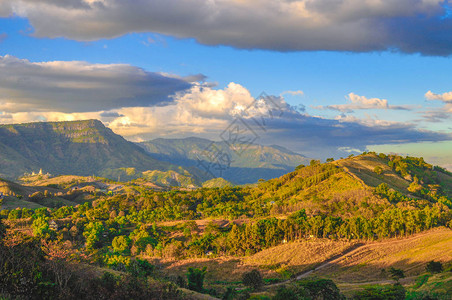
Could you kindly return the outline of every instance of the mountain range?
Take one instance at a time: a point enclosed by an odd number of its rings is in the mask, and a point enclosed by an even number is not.
[[[161,161],[170,162],[187,168],[191,168],[195,167],[203,171],[207,172],[213,177],[220,177],[237,184],[243,184],[257,182],[260,178],[265,180],[281,176],[289,172],[293,171],[295,167],[301,164],[306,164],[309,159],[304,156],[279,146],[274,145],[270,146],[264,146],[256,144],[228,144],[225,142],[217,142],[206,139],[192,137],[181,139],[164,139],[160,138],[145,142],[137,143],[142,147],[154,158]]]
[[[213,142],[205,139],[195,138],[165,140],[161,139],[135,144],[116,134],[97,119],[84,121],[52,122],[43,122],[22,124],[0,125],[0,176],[9,179],[16,179],[27,173],[37,172],[41,169],[46,173],[57,175],[74,175],[87,176],[94,175],[117,180],[129,180],[141,178],[166,186],[180,186],[191,187],[202,186],[203,182],[214,178],[221,177],[235,184],[253,183],[261,179],[268,179],[280,176],[292,170],[298,165],[308,161],[305,157],[281,147],[237,144],[229,146],[221,142]],[[222,173],[216,172],[214,168],[205,168],[208,164],[212,165],[211,158],[219,149],[229,163],[221,165]]]
[[[86,121],[64,122],[44,122],[23,124],[5,125],[0,125],[0,176],[8,178],[16,178],[21,175],[42,169],[53,174],[90,175],[102,175],[112,170],[127,167],[143,171],[150,170],[162,170],[177,169],[177,167],[169,163],[157,160],[151,157],[141,148],[116,134],[97,120],[88,120]]]

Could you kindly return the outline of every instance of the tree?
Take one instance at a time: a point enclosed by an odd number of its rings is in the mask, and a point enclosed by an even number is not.
[[[296,292],[294,289],[290,289],[283,286],[278,289],[276,295],[271,299],[276,300],[298,300],[299,298]]]
[[[130,240],[127,236],[118,236],[113,239],[112,244],[113,250],[118,253],[122,253],[126,251],[127,250],[129,250]]]
[[[383,171],[383,168],[380,166],[376,166],[374,169],[374,171],[377,175],[381,175]]]
[[[189,267],[191,268],[188,268],[187,276],[188,286],[189,289],[194,291],[201,292],[203,291],[203,285],[205,276],[207,272],[206,269],[208,268],[204,267],[202,269]]]
[[[326,162],[332,162],[336,159],[332,158],[328,158],[327,157]]]
[[[303,164],[298,165],[295,169],[296,172],[298,170],[305,167],[305,165]]]
[[[244,273],[242,276],[242,281],[244,285],[251,287],[254,289],[258,289],[259,288],[264,284],[263,279],[261,274],[257,269],[253,269],[252,271]]]
[[[151,275],[155,269],[155,265],[150,264],[147,260],[136,259],[132,260],[127,268],[127,270],[133,275],[131,276],[140,277],[147,277]]]
[[[100,222],[89,222],[85,227],[83,234],[86,240],[86,242],[85,246],[87,250],[91,250],[102,247],[101,246],[101,238],[102,234],[105,229],[102,223]]]
[[[32,224],[33,234],[38,237],[41,237],[51,232],[50,231],[49,225],[45,217],[39,217],[35,219]]]
[[[443,271],[443,267],[441,262],[437,262],[432,260],[426,266],[426,271],[430,273],[439,273]]]
[[[398,282],[401,278],[405,278],[405,275],[403,270],[394,268],[395,267],[391,267],[389,270],[392,279],[397,281]]]
[[[310,166],[315,166],[320,165],[320,160],[314,160],[314,159],[310,161]]]
[[[298,281],[298,285],[311,297],[305,297],[311,299],[339,300],[345,299],[345,297],[341,294],[339,289],[333,281],[329,279],[307,279],[299,282]]]
[[[7,227],[3,222],[1,218],[0,219],[0,246],[2,245],[3,239],[6,236],[7,232]]]
[[[406,291],[404,287],[399,283],[397,283],[392,286],[374,286],[366,288],[362,291],[356,292],[352,299],[367,300],[404,300],[406,295]]]

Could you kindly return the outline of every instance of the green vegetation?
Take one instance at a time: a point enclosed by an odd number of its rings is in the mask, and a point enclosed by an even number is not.
[[[261,273],[256,269],[253,270],[249,272],[247,272],[242,275],[242,280],[243,284],[254,289],[257,289],[261,287],[264,283]]]
[[[287,287],[283,287],[278,289],[277,293],[273,299],[280,300],[295,300],[314,299],[337,300],[341,300],[346,298],[340,293],[338,288],[333,281],[326,279],[314,279],[307,279],[299,281]]]
[[[203,287],[205,275],[206,275],[206,268],[204,267],[203,269],[193,268],[188,268],[187,277],[188,284],[188,288],[195,291],[202,292],[204,291]]]
[[[379,300],[405,300],[406,291],[404,287],[398,283],[394,284],[396,285],[390,286],[374,286],[366,288],[364,291],[358,292],[354,295],[353,299]]]
[[[87,283],[81,278],[78,267],[89,266],[94,274],[87,277],[97,290],[112,295],[143,295],[154,292],[146,287],[152,282],[160,293],[172,296],[179,295],[175,285],[167,284],[168,279],[182,286],[186,285],[182,277],[166,278],[152,260],[213,259],[224,257],[240,258],[258,253],[266,249],[308,239],[323,239],[340,243],[342,249],[365,242],[394,237],[405,237],[437,227],[451,228],[452,224],[451,198],[449,181],[452,177],[446,172],[431,166],[419,159],[380,155],[372,153],[323,164],[314,160],[309,164],[279,178],[260,182],[254,186],[226,186],[219,188],[177,189],[158,189],[138,179],[120,184],[104,180],[75,178],[62,182],[41,180],[51,187],[21,186],[7,181],[4,187],[23,193],[33,192],[22,197],[28,201],[43,205],[60,198],[61,204],[32,210],[28,208],[1,210],[0,216],[10,227],[2,244],[2,262],[9,260],[6,254],[16,250],[18,265],[4,264],[2,272],[10,272],[3,280],[8,289],[0,290],[0,294],[12,297],[34,294],[44,298],[66,297],[61,293],[68,293],[68,298],[88,298],[100,295],[75,287]],[[265,289],[263,270],[271,270],[281,278],[297,275],[285,265],[278,263],[245,272],[239,285],[248,289],[227,290],[234,284],[228,283],[224,286],[205,286],[209,275],[209,268],[191,265],[177,275],[182,276],[186,271],[187,285],[193,291],[238,298]],[[301,299],[344,299],[332,279],[316,279],[308,278],[273,291],[276,298]],[[354,298],[373,299],[398,299],[406,291],[401,285],[372,287],[358,292]],[[410,275],[395,265],[391,265],[387,273],[396,281]],[[434,260],[426,266],[426,261],[422,267],[439,276],[440,269]],[[429,285],[429,277],[426,282],[418,282],[418,289]],[[31,257],[21,270],[23,255]],[[149,176],[163,176],[164,172],[154,171]],[[381,172],[375,172],[376,165],[381,167]],[[25,278],[24,287],[17,285]],[[120,284],[127,287],[123,290],[119,289]]]
[[[443,271],[443,267],[441,262],[431,261],[427,264],[426,269],[426,271],[430,273],[439,273]]]

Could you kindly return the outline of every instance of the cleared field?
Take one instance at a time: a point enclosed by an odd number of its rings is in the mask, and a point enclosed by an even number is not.
[[[328,260],[340,255],[348,250],[360,245],[358,242],[336,241],[325,239],[311,239],[309,240],[303,240],[290,243],[264,250],[252,256],[243,259],[244,263],[265,269],[270,269],[275,270],[280,273],[285,273],[289,275],[297,274],[314,268],[320,264]]]
[[[417,276],[423,273],[428,262],[432,260],[439,261],[446,263],[452,261],[452,230],[445,228],[437,228],[408,238],[396,239],[390,239],[379,242],[374,242],[368,243],[345,255],[328,263],[327,265],[314,271],[312,275],[330,278],[339,283],[355,283],[387,280],[389,276],[388,269],[391,267],[402,269],[408,277]]]
[[[382,160],[373,155],[363,155],[354,158],[339,160],[334,163],[342,167],[355,178],[362,180],[363,183],[371,187],[375,187],[382,183],[386,183],[390,187],[405,194],[407,186],[411,183],[397,174],[386,164],[384,164]],[[378,176],[374,171],[375,167],[379,167],[382,169],[382,173]]]
[[[43,207],[45,207],[41,205],[33,202],[21,200],[14,197],[6,197],[3,201],[0,206],[0,209],[5,209],[10,210],[15,209],[18,207],[22,208],[35,209]]]
[[[211,285],[226,282],[239,284],[242,274],[256,268],[260,270],[265,278],[277,278],[284,279],[296,274],[301,278],[313,276],[332,279],[336,282],[342,291],[349,295],[356,291],[373,284],[390,284],[394,283],[388,271],[390,267],[402,269],[407,277],[400,282],[410,288],[415,284],[418,277],[425,273],[425,266],[430,260],[441,261],[446,265],[452,261],[452,230],[445,228],[438,228],[406,238],[390,239],[374,242],[361,242],[335,241],[324,239],[315,239],[299,241],[282,245],[265,250],[251,256],[239,258],[224,257],[183,260],[167,260],[155,259],[154,262],[161,266],[163,273],[168,276],[184,274],[190,266],[198,268],[207,267],[206,284]],[[441,289],[449,289],[451,282],[450,275],[441,277]],[[430,285],[437,284],[436,275],[426,282],[426,288]],[[272,290],[272,286],[267,286]]]
[[[79,182],[88,182],[92,180],[91,177],[78,176],[72,175],[63,175],[61,176],[54,177],[48,178],[43,178],[41,179],[37,178],[34,180],[30,180],[26,183],[31,186],[37,186],[58,185],[68,185]]]

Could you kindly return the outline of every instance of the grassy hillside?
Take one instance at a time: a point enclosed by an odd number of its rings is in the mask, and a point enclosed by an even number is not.
[[[206,279],[208,285],[219,288],[227,282],[240,289],[242,274],[256,268],[268,279],[290,280],[295,277],[304,278],[314,277],[326,278],[334,280],[344,294],[351,296],[356,292],[373,285],[386,285],[395,283],[390,276],[389,268],[393,267],[404,271],[407,277],[400,281],[412,294],[437,294],[442,300],[451,291],[452,275],[448,272],[436,275],[426,273],[426,264],[432,260],[441,262],[445,267],[450,266],[452,262],[452,230],[444,228],[438,228],[405,238],[387,239],[372,242],[368,241],[346,241],[323,239],[311,239],[292,242],[267,249],[248,257],[238,258],[211,258],[180,260],[160,260],[156,262],[164,268],[164,273],[171,277],[183,272],[189,267],[206,267],[208,271]],[[276,284],[265,287],[269,295],[274,295],[280,284]]]
[[[367,243],[353,251],[333,261],[327,266],[313,272],[312,275],[333,278],[338,282],[350,283],[355,282],[377,281],[388,279],[390,275],[387,270],[391,267],[402,269],[407,277],[417,276],[425,272],[426,264],[432,260],[439,261],[445,264],[452,262],[452,229],[438,228],[409,237],[403,238],[385,240],[380,242],[371,242]]]
[[[434,203],[439,202],[451,207],[452,174],[438,167],[432,166],[420,159],[407,157],[379,155],[371,153],[339,160],[324,164],[314,163],[310,166],[298,168],[295,172],[289,173],[279,178],[260,183],[254,192],[260,199],[273,203],[273,210],[285,214],[304,208],[310,213],[320,213],[349,216],[359,214],[368,217],[372,217],[392,205],[399,207],[417,207],[421,204]]]
[[[227,186],[232,186],[234,185],[230,182],[222,178],[213,178],[213,179],[206,181],[202,184],[202,187],[207,188],[223,188]]]

